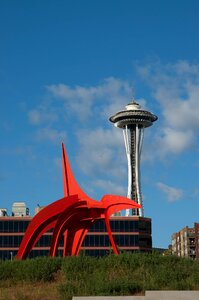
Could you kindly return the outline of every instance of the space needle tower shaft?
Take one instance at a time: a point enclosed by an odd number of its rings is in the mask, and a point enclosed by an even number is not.
[[[148,111],[141,109],[140,105],[136,102],[132,102],[126,106],[126,110],[118,112],[110,118],[110,121],[113,122],[116,127],[123,129],[124,140],[127,158],[128,166],[128,188],[127,197],[135,201],[142,206],[140,209],[133,210],[131,214],[139,216],[144,216],[143,203],[142,198],[140,176],[140,162],[143,140],[144,132],[144,128],[151,126],[153,122],[157,120],[157,116]],[[131,215],[130,211],[126,209],[126,216]]]

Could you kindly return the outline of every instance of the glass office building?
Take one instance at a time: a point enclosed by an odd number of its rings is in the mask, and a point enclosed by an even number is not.
[[[131,217],[111,217],[110,222],[114,240],[120,252],[130,251],[131,252],[151,252],[152,248],[151,227],[151,219],[137,216]],[[20,217],[14,217],[2,216],[0,219],[0,259],[4,260],[7,259],[13,259],[17,253],[24,234],[32,218],[28,216]],[[91,226],[83,242],[81,250],[87,255],[94,256],[101,256],[109,254],[111,250],[109,239],[104,220],[100,220]],[[49,231],[41,237],[29,255],[30,258],[38,256],[48,256],[49,252],[52,235],[52,231]],[[57,255],[62,255],[63,247],[63,240],[61,240]]]

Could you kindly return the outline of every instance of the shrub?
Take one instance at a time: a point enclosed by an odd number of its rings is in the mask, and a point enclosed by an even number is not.
[[[156,253],[148,254],[131,254],[125,253],[118,256],[111,255],[101,258],[95,258],[86,256],[59,258],[41,258],[31,259],[24,261],[8,261],[0,262],[0,283],[2,287],[5,280],[9,280],[13,283],[21,281],[28,282],[52,281],[55,277],[56,272],[61,273],[63,280],[59,285],[58,290],[62,298],[67,300],[76,295],[86,296],[93,295],[132,295],[149,290],[188,290],[199,289],[199,264],[197,261],[171,256],[161,256]]]
[[[10,279],[14,281],[21,281],[19,280],[28,281],[49,281],[53,280],[54,276],[54,272],[55,274],[60,268],[61,270],[61,265],[62,261],[61,258],[50,258],[44,257],[46,258],[41,258],[31,259],[19,261],[15,260],[16,261],[9,261],[1,262],[1,265],[0,280],[5,280]]]

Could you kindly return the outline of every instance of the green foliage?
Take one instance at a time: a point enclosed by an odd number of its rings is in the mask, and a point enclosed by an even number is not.
[[[120,256],[111,255],[105,258],[81,257],[74,257],[68,258],[63,260],[62,271],[65,276],[65,282],[60,285],[59,291],[63,299],[71,299],[72,296],[77,295],[85,296],[86,295],[97,295],[101,296],[106,295],[129,295],[134,294],[141,291],[141,287],[138,283],[134,283],[129,276],[123,276],[123,267],[121,264],[121,260]]]
[[[54,275],[57,271],[61,269],[61,266],[62,262],[61,258],[53,258],[55,259],[44,257],[46,258],[39,258],[20,261],[14,260],[16,261],[5,261],[0,263],[0,280],[6,280],[21,281],[19,280],[35,282],[40,281],[49,281],[53,280]]]
[[[59,291],[63,299],[70,299],[69,296],[71,297],[75,295],[131,295],[148,290],[185,290],[199,289],[199,266],[198,262],[188,259],[184,259],[172,256],[162,256],[156,253],[151,254],[122,254],[118,256],[110,255],[103,258],[81,257],[76,258],[74,257],[63,259],[62,271],[65,276],[65,282],[60,285]]]
[[[107,295],[132,295],[143,292],[146,290],[199,290],[199,262],[188,259],[171,256],[163,256],[156,253],[148,254],[131,254],[125,253],[118,256],[111,255],[101,258],[95,258],[86,256],[59,258],[40,258],[23,261],[10,261],[0,262],[0,285],[2,286],[5,281],[10,279],[12,283],[21,281],[28,282],[52,281],[56,276],[61,274],[61,282],[59,282],[58,291],[62,299],[69,300],[72,296]]]

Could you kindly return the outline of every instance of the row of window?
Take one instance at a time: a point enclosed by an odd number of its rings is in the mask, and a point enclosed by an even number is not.
[[[145,236],[131,235],[125,234],[127,235],[114,235],[113,237],[116,244],[116,245],[121,246],[127,246],[125,247],[133,246],[150,247],[151,245],[151,237],[149,236]],[[109,247],[110,245],[109,236],[107,235],[86,235],[86,236],[83,242],[82,246],[87,247]],[[0,247],[19,247],[20,244],[22,240],[22,236],[0,236]],[[40,239],[35,246],[38,247],[49,247],[50,245],[52,236],[50,235],[43,235]],[[63,238],[62,238],[59,244],[59,246],[63,246]]]
[[[23,236],[0,236],[0,247],[19,247],[20,244],[22,240]],[[36,244],[35,246],[38,247],[45,247],[50,245],[51,241],[52,235],[43,235]],[[63,246],[63,237],[60,242],[60,246]]]
[[[100,247],[98,246],[105,247],[110,246],[110,242],[109,237],[108,235],[87,235],[85,238],[82,246],[87,247]],[[115,235],[114,238],[116,245],[121,246],[138,246],[138,236],[128,235]]]
[[[151,234],[151,223],[147,221],[137,220],[110,220],[110,224],[112,232],[145,232],[149,234]],[[106,232],[106,228],[105,223],[103,220],[100,220],[92,225],[92,227],[88,230],[91,232]]]
[[[112,232],[145,232],[149,234],[151,234],[151,223],[149,222],[144,221],[140,220],[111,220],[110,223],[110,227],[111,225]],[[27,228],[30,221],[26,220],[11,220],[7,221],[2,219],[1,221],[0,219],[0,232],[6,233],[7,232],[11,233],[14,232],[25,232]],[[89,231],[92,232],[106,232],[106,228],[104,220],[100,220],[92,225]]]
[[[82,245],[84,247],[108,247],[112,244],[110,244],[109,236],[107,235],[87,235],[84,240],[84,241]],[[139,236],[135,235],[114,235],[113,237],[116,245],[121,246],[127,246],[125,247],[134,246],[138,246],[139,244]]]
[[[6,233],[7,232],[11,233],[14,232],[25,232],[28,226],[30,221],[26,220],[10,220],[8,221],[4,220],[0,220],[0,232]]]

